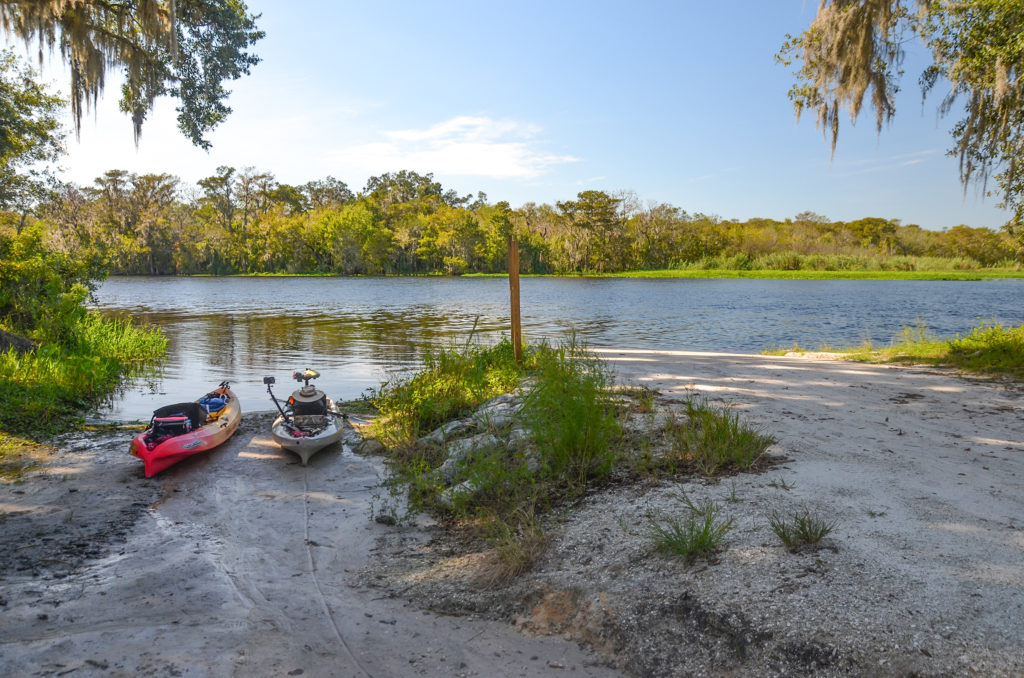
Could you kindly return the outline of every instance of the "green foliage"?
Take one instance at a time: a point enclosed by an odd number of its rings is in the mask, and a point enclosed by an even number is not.
[[[62,56],[70,71],[72,114],[78,127],[83,113],[102,91],[107,69],[123,69],[121,110],[132,115],[136,138],[156,98],[165,95],[178,99],[178,123],[182,133],[196,145],[208,149],[210,145],[203,137],[230,113],[224,83],[246,74],[260,59],[246,50],[265,35],[256,28],[255,19],[241,0],[180,0],[170,3],[147,0],[129,0],[113,3],[102,0],[81,0],[72,4],[59,0],[7,0],[0,5],[0,26],[29,45],[38,40]]]
[[[671,446],[671,459],[678,463],[691,464],[704,475],[714,475],[721,470],[731,468],[743,470],[751,468],[775,441],[772,436],[763,434],[740,422],[739,415],[726,408],[712,405],[704,398],[689,397],[685,403],[686,421],[669,420],[666,430]]]
[[[45,195],[47,183],[52,180],[49,170],[37,168],[39,163],[52,163],[63,153],[63,132],[58,115],[65,102],[59,97],[48,93],[36,80],[36,73],[17,59],[12,50],[0,50],[0,209],[13,208],[24,214]]]
[[[360,275],[497,273],[506,271],[509,235],[518,240],[521,273],[611,275],[630,270],[649,277],[806,277],[922,279],[1022,275],[1014,259],[1024,253],[1012,234],[958,226],[939,232],[878,218],[835,223],[817,215],[802,214],[785,221],[754,218],[742,223],[684,211],[665,204],[641,208],[636,201],[588,190],[557,206],[527,204],[517,209],[456,196],[431,178],[406,171],[371,178],[357,197],[341,182],[331,179],[295,187],[278,183],[271,173],[221,166],[213,176],[199,180],[197,198],[185,203],[179,180],[166,174],[139,175],[112,169],[83,191],[68,186],[44,210],[49,238],[65,252],[78,255],[100,250],[108,257],[113,274],[263,274],[267,273]]]
[[[439,350],[426,356],[422,370],[407,378],[398,378],[384,385],[372,401],[382,414],[375,428],[375,435],[391,447],[403,447],[411,445],[417,438],[452,419],[467,415],[478,405],[495,396],[515,390],[525,371],[515,361],[511,342],[506,339],[493,346],[469,345],[461,349],[455,348]]]
[[[36,436],[68,429],[74,425],[81,411],[102,401],[134,367],[163,357],[167,341],[158,330],[136,327],[125,321],[103,319],[93,314],[83,314],[68,333],[76,339],[71,345],[47,344],[31,352],[21,355],[12,350],[0,354],[0,431],[17,434]]]
[[[0,227],[0,328],[33,337],[41,346],[21,356],[12,349],[0,355],[0,430],[11,433],[40,434],[69,428],[82,408],[96,404],[117,386],[120,379],[138,363],[158,358],[164,354],[167,342],[159,331],[135,327],[125,320],[103,318],[83,307],[95,280],[102,272],[97,258],[79,258],[52,250],[46,243],[40,224],[31,224],[20,232]]]
[[[83,259],[52,251],[47,247],[42,227],[36,223],[18,233],[0,228],[0,325],[12,331],[30,335],[41,341],[51,341],[70,346],[77,340],[76,332],[85,316],[84,302],[90,293],[93,280],[102,274],[97,258]]]
[[[836,524],[826,520],[814,514],[808,509],[796,511],[790,515],[782,515],[775,511],[769,517],[770,526],[786,547],[790,549],[797,549],[803,547],[812,547],[817,545],[834,530]]]
[[[1014,213],[1008,226],[1019,229],[1024,220],[1024,171],[1020,151],[1024,141],[1024,42],[1020,38],[1024,24],[1024,7],[1017,0],[959,0],[955,2],[933,2],[929,0],[824,0],[808,30],[795,38],[789,37],[776,59],[786,64],[798,59],[797,82],[790,92],[798,118],[804,109],[815,112],[819,127],[828,131],[834,152],[843,108],[855,121],[868,94],[878,129],[895,114],[894,97],[899,88],[906,42],[911,35],[921,39],[933,59],[919,78],[924,95],[941,79],[953,85],[939,105],[939,114],[946,115],[962,102],[963,117],[952,127],[953,147],[950,153],[958,156],[962,183],[977,181],[983,186],[994,171],[1002,193],[1003,205]]]
[[[982,326],[975,328],[965,337],[957,337],[948,343],[949,350],[946,360],[957,366],[971,371],[1013,375],[1020,379],[1024,377],[1024,325],[1006,328],[997,324],[990,326]]]

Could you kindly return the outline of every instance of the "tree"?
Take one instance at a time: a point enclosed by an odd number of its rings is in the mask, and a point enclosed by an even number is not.
[[[0,27],[29,44],[37,40],[51,49],[58,48],[70,71],[70,98],[75,127],[79,130],[83,111],[94,105],[104,86],[106,71],[113,69],[123,70],[121,110],[132,115],[136,140],[157,96],[167,95],[178,99],[178,127],[196,145],[208,150],[210,143],[203,137],[231,112],[225,101],[229,93],[223,84],[247,74],[260,59],[246,50],[263,36],[242,0],[0,0]]]
[[[13,208],[20,213],[19,231],[23,226],[28,212],[43,197],[52,178],[48,170],[37,165],[54,161],[64,152],[63,143],[64,134],[58,116],[65,103],[60,97],[48,93],[36,80],[36,73],[19,62],[11,50],[0,50],[0,209]]]
[[[577,271],[588,270],[602,271],[615,270],[623,264],[628,254],[628,248],[623,246],[623,225],[617,210],[621,200],[613,197],[602,191],[587,190],[577,194],[577,200],[556,203],[566,219],[567,238],[564,242],[572,269]]]
[[[310,208],[316,209],[333,205],[337,206],[349,203],[355,200],[355,196],[345,183],[329,175],[326,179],[311,181],[299,187],[305,196]]]
[[[788,39],[776,59],[787,65],[794,57],[799,63],[797,82],[789,92],[798,118],[805,109],[815,112],[818,125],[830,135],[834,153],[837,142],[841,109],[846,109],[854,122],[868,94],[878,130],[894,115],[906,37],[916,35],[931,52],[932,63],[920,76],[924,96],[943,78],[952,84],[939,106],[939,113],[946,116],[960,101],[963,115],[953,128],[950,155],[958,156],[961,181],[965,186],[977,181],[984,190],[991,175],[997,180],[1002,198],[1000,205],[1013,213],[1007,231],[1024,229],[1024,51],[1024,4],[1017,0],[821,0],[817,15],[806,32]]]

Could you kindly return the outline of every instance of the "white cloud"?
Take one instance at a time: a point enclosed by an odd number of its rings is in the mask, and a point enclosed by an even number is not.
[[[496,120],[486,117],[458,116],[426,128],[384,131],[381,140],[344,148],[334,154],[337,162],[370,174],[407,169],[432,172],[444,175],[479,176],[494,178],[535,178],[554,166],[578,161],[576,157],[543,153],[535,139],[540,131],[538,127],[509,120]]]

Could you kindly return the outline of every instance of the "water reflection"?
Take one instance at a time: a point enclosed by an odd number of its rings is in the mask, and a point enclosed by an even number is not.
[[[162,327],[169,340],[169,360],[160,370],[127,386],[103,414],[116,418],[143,418],[167,401],[194,399],[222,380],[230,379],[246,411],[271,408],[261,378],[273,374],[284,385],[294,369],[313,368],[324,374],[318,383],[334,398],[352,399],[388,379],[390,374],[418,366],[427,350],[464,343],[472,332],[478,340],[492,343],[508,332],[508,284],[506,279],[408,278],[113,278],[101,285],[95,304],[106,313],[125,313]],[[524,278],[522,282],[523,327],[527,340],[557,342],[571,332],[595,346],[756,352],[772,345],[852,344],[868,339],[886,343],[900,327],[924,318],[932,330],[944,336],[966,331],[987,318],[1013,324],[1024,324],[1024,281],[932,282],[786,280],[619,280]]]

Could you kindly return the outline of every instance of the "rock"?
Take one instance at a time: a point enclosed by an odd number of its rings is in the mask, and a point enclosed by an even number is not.
[[[480,451],[496,449],[503,446],[502,442],[491,433],[485,433],[451,442],[446,446],[447,458],[437,471],[448,485],[452,482],[459,467],[469,455]]]
[[[366,438],[357,447],[356,452],[362,455],[372,456],[384,454],[385,449],[384,445],[374,438]]]
[[[471,416],[477,423],[479,427],[493,431],[506,428],[512,424],[516,415],[522,407],[522,399],[518,396],[511,394],[507,394],[497,397],[484,404]]]
[[[0,330],[0,352],[4,352],[13,348],[16,353],[23,354],[37,349],[37,344],[25,337],[2,330]]]
[[[475,484],[468,480],[446,489],[438,494],[438,498],[443,505],[452,506],[456,498],[461,496],[470,495],[476,492],[477,488]]]
[[[429,434],[420,438],[418,444],[427,446],[430,445],[444,445],[446,441],[468,432],[477,428],[477,422],[472,418],[466,418],[451,421],[443,425]]]
[[[532,438],[530,434],[524,426],[517,424],[512,427],[508,435],[507,442],[507,447],[511,452],[525,446],[532,442]]]
[[[348,427],[343,429],[342,438],[343,443],[353,449],[359,448],[364,443],[364,438],[354,430]]]

